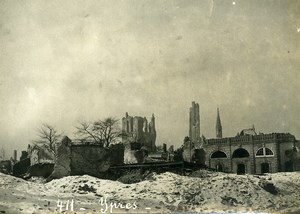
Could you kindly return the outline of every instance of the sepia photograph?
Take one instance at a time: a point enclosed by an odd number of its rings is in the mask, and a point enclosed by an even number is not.
[[[48,214],[69,213],[80,214],[121,213],[195,213],[300,214],[300,0],[77,0],[0,0],[0,134],[0,214]]]

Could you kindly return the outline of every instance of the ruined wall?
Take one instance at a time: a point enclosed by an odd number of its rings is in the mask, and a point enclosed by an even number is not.
[[[199,108],[199,104],[194,102],[192,102],[192,107],[190,107],[189,116],[189,137],[192,142],[199,142],[200,140],[200,119]]]
[[[183,147],[183,152],[182,156],[184,161],[188,162],[192,162],[193,156],[195,152],[194,143],[191,141],[186,141],[188,142],[184,142]]]
[[[294,151],[296,152],[294,159],[295,161],[295,171],[300,171],[300,140],[296,140]]]
[[[142,117],[134,116],[136,117],[129,116],[127,112],[124,118],[122,118],[122,130],[123,134],[122,137],[122,141],[125,145],[126,142],[137,142],[141,144],[141,146],[145,146],[148,150],[148,152],[155,152],[156,148],[155,144],[156,140],[155,119],[154,115],[152,115],[151,121],[148,123],[147,119]]]
[[[88,174],[93,176],[100,177],[108,170],[110,166],[116,165],[120,165],[124,163],[124,145],[120,144],[115,144],[108,147],[104,147],[101,145],[71,145],[71,175],[77,175]]]
[[[71,148],[71,165],[70,163],[71,171],[71,175],[81,175],[86,174],[98,177],[101,176],[101,173],[107,171],[111,164],[110,161],[110,152],[108,148],[96,145],[73,145]]]
[[[39,176],[39,177],[41,176],[45,178],[49,177],[52,173],[54,169],[54,164],[52,163],[42,163],[33,165],[29,168],[29,172],[31,176]]]
[[[103,147],[103,145],[79,144],[73,144],[69,138],[65,137],[62,141],[57,147],[54,170],[48,180],[59,178],[70,175],[81,175],[86,174],[98,177],[102,177],[104,172],[106,172],[110,166],[123,164],[124,160],[124,146],[121,144],[110,145],[110,147]]]
[[[191,162],[196,163],[201,165],[205,165],[205,159],[206,155],[205,151],[201,148],[198,147],[198,143],[197,142],[195,143],[189,140],[185,141],[184,142],[182,148],[182,157],[183,161],[187,162]],[[174,150],[173,153],[173,161],[174,159]],[[173,151],[173,148],[172,149]]]
[[[279,167],[279,171],[295,171],[300,167],[298,161],[297,162],[297,158],[299,155],[300,151],[298,150],[297,149],[297,142],[294,136],[292,135],[287,135],[277,134],[277,137],[276,137],[278,145],[279,145],[279,160],[280,164]]]
[[[39,158],[38,154],[38,150],[32,150],[30,153],[29,158],[30,156],[30,161],[31,165],[38,164],[39,162],[38,163]]]
[[[65,136],[62,141],[58,144],[56,148],[55,161],[54,169],[52,173],[48,178],[48,180],[61,178],[65,176],[67,176],[71,174],[71,166],[70,168],[71,160],[71,152],[70,148],[71,144],[71,140],[66,136]]]
[[[27,151],[22,151],[21,155],[20,160],[23,160],[29,157],[27,156],[29,155]]]
[[[26,158],[17,162],[13,165],[13,175],[19,177],[27,172],[30,168],[30,158]]]
[[[124,154],[124,163],[127,164],[143,163],[143,158],[144,160],[143,154],[141,150],[141,143],[135,142],[128,142],[128,141],[124,143],[125,147]]]
[[[156,134],[154,133],[150,133],[151,132],[147,133],[143,133],[143,137],[136,142],[142,143],[141,144],[141,145],[146,147],[149,152],[151,153],[156,151],[155,140],[156,142]]]
[[[43,163],[54,163],[54,158],[55,160],[54,154],[49,151],[48,150],[48,149],[42,146],[41,147],[35,146],[31,147],[30,148],[28,151],[28,156],[30,157],[30,161],[31,165],[33,165]],[[22,154],[23,156],[23,151]],[[25,153],[24,154],[25,156]]]
[[[125,146],[121,143],[119,144],[111,144],[109,148],[110,152],[110,164],[113,165],[120,165],[124,164],[124,154]]]

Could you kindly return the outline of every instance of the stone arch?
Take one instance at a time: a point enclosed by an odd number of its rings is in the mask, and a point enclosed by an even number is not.
[[[233,152],[232,157],[233,158],[242,158],[249,157],[249,153],[246,149],[240,148],[238,149],[237,149]]]
[[[228,157],[225,152],[218,150],[214,152],[213,152],[210,157],[211,159],[216,158],[227,158]]]

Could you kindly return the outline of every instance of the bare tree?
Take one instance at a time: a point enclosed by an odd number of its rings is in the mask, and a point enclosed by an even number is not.
[[[37,132],[38,136],[38,138],[32,142],[36,145],[40,147],[43,146],[50,151],[50,152],[55,153],[55,147],[56,145],[59,141],[62,135],[62,134],[58,132],[54,126],[44,123],[43,123]]]
[[[77,131],[76,131],[75,135],[79,136],[81,140],[86,141],[92,141],[98,144],[99,144],[103,143],[100,137],[95,133],[94,134],[93,123],[91,123],[79,121],[79,126],[76,127]]]
[[[103,146],[107,147],[117,139],[121,134],[119,126],[118,119],[111,117],[109,117],[102,120],[99,120],[91,123],[83,122],[79,122],[79,126],[75,128],[77,129],[77,130],[75,134],[80,137],[81,140],[86,141],[92,141],[97,144],[103,144]]]

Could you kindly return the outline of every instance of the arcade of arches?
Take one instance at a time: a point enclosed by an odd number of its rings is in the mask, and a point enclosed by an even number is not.
[[[251,148],[236,148],[230,151],[228,148],[224,149],[220,148],[214,150],[208,155],[209,159],[209,167],[213,168],[217,171],[222,172],[231,172],[239,174],[243,174],[247,173],[252,174],[259,174],[276,172],[281,171],[295,171],[295,164],[292,158],[290,158],[294,156],[292,150],[285,150],[284,154],[283,162],[277,165],[277,156],[274,148],[270,147],[263,146],[256,149]]]

